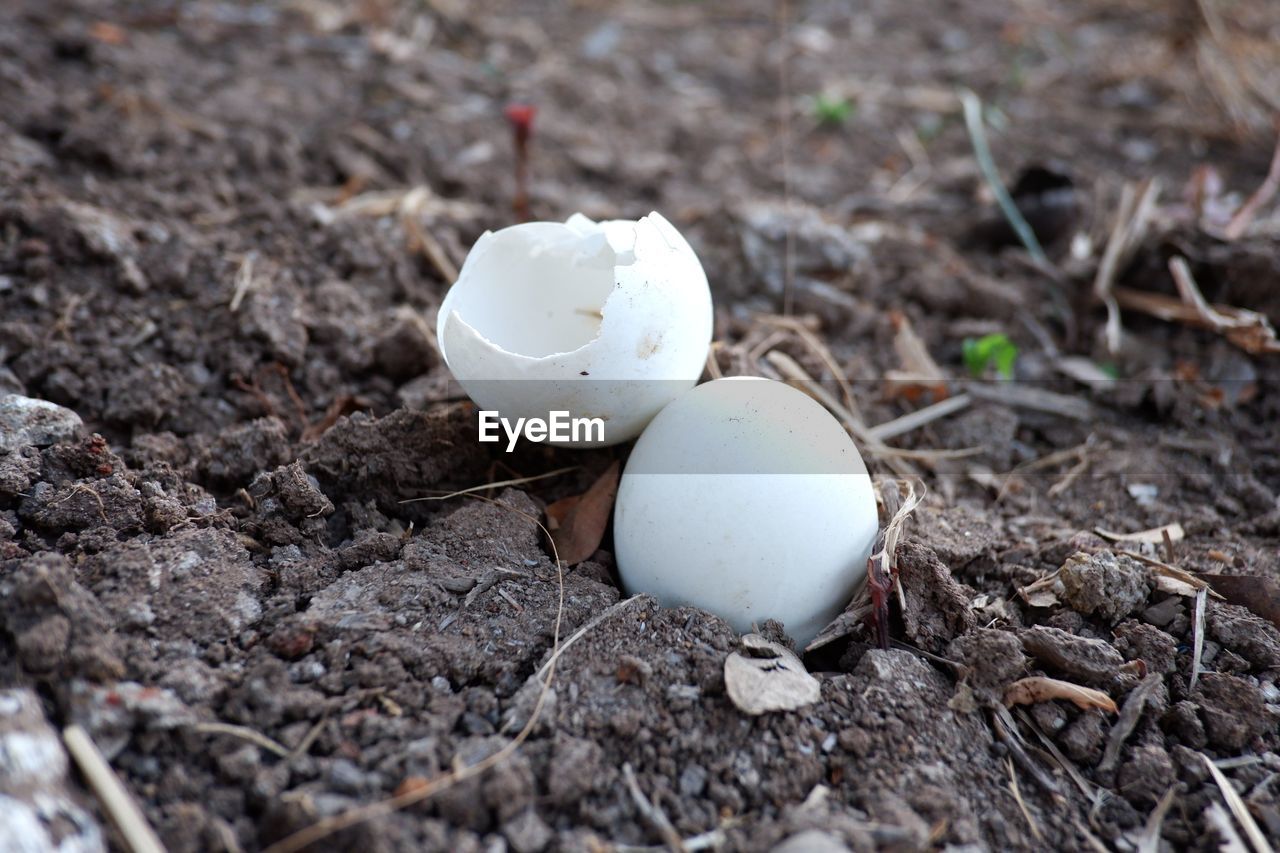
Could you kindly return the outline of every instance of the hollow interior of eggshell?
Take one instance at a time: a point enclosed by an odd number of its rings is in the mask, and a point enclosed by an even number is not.
[[[483,255],[476,258],[449,309],[489,342],[510,353],[537,358],[575,350],[591,342],[599,333],[604,303],[614,288],[615,253],[602,233],[583,236],[557,223],[547,223],[548,228],[498,233]]]

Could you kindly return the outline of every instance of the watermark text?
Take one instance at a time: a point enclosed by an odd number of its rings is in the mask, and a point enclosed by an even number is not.
[[[554,410],[548,413],[548,418],[518,418],[513,421],[492,410],[478,410],[479,442],[496,443],[506,439],[506,452],[511,453],[521,438],[537,443],[550,441],[555,443],[576,442],[604,442],[604,419],[597,417],[572,417],[569,411]]]

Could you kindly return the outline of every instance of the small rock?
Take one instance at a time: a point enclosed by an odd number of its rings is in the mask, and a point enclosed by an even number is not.
[[[554,834],[550,827],[540,818],[534,809],[529,808],[507,821],[502,827],[502,831],[514,853],[539,853],[547,847]]]
[[[1159,494],[1159,488],[1155,484],[1140,483],[1133,483],[1128,486],[1127,490],[1132,498],[1141,506],[1153,506]]]
[[[41,447],[76,438],[83,431],[83,423],[78,414],[67,408],[46,401],[14,394],[8,394],[0,398],[0,452],[10,452],[25,445]]]
[[[1141,607],[1147,599],[1149,588],[1146,569],[1132,558],[1107,551],[1102,551],[1094,554],[1078,553],[1069,558],[1063,565],[1059,576],[1064,588],[1063,596],[1067,604],[1079,612],[1095,616],[1113,624]]]
[[[837,837],[829,833],[815,829],[810,829],[792,835],[771,849],[769,853],[849,853],[849,848]]]
[[[80,851],[84,853],[97,853],[107,848],[102,832],[92,815],[81,806],[68,775],[69,762],[57,732],[45,717],[39,697],[30,689],[0,690],[0,850],[28,853],[53,853],[57,851]]]
[[[681,773],[678,784],[681,794],[686,797],[693,798],[699,797],[705,789],[708,775],[707,770],[698,764],[689,764]]]
[[[367,775],[363,772],[350,760],[343,758],[339,758],[332,763],[329,769],[329,781],[335,791],[345,794],[356,795],[363,793],[367,782]]]
[[[1142,612],[1141,617],[1145,622],[1160,628],[1168,628],[1179,616],[1183,615],[1184,607],[1181,598],[1173,595],[1164,600],[1147,608]]]

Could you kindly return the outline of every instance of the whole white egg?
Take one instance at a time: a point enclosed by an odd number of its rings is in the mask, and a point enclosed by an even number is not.
[[[616,498],[614,536],[617,564],[624,585],[630,593],[649,593],[665,606],[693,605],[719,615],[741,633],[771,617],[780,621],[802,648],[845,607],[863,576],[878,530],[877,508],[871,481],[858,450],[840,423],[805,393],[779,382],[748,377],[711,381],[690,390],[663,409],[642,433],[627,462]]]
[[[497,410],[503,418],[545,417],[561,410],[575,417],[603,419],[604,441],[551,442],[568,445],[619,443],[635,437],[664,405],[695,384],[704,369],[712,334],[712,304],[705,272],[687,240],[656,211],[636,221],[594,221],[578,213],[563,222],[530,222],[483,234],[475,244],[440,308],[437,331],[441,352],[455,378],[482,410]]]

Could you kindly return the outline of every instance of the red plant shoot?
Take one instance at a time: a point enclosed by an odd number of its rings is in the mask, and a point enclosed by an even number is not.
[[[518,222],[524,222],[530,219],[529,204],[528,177],[529,144],[532,133],[532,126],[537,108],[531,104],[513,103],[505,107],[504,114],[512,129],[515,149],[515,194],[513,200],[513,211]]]

